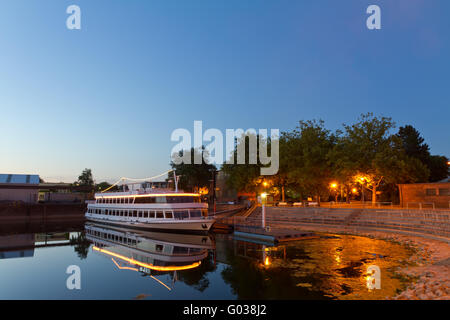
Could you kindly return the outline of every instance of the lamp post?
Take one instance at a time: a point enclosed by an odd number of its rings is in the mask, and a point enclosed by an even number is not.
[[[261,195],[262,209],[262,227],[264,230],[266,226],[265,219],[265,213],[266,215],[265,209],[266,211],[265,206],[267,195],[266,193],[262,193]]]
[[[366,178],[362,176],[356,179],[358,180],[355,180],[361,184],[361,199],[363,206],[365,202],[365,193],[364,191],[366,179]]]
[[[334,182],[330,184],[330,188],[334,191],[335,197],[335,202],[337,203],[338,194],[337,193],[337,188],[338,184],[335,182]]]

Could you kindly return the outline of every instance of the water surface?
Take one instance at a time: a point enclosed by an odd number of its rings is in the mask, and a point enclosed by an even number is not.
[[[56,231],[32,233],[18,230],[0,234],[0,299],[233,299],[383,299],[395,294],[406,285],[395,272],[413,254],[412,250],[395,243],[358,236],[321,234],[318,238],[291,242],[276,246],[263,245],[233,239],[232,235],[215,234],[204,236],[140,232],[135,230],[115,229],[99,225],[88,224],[83,227],[61,227]],[[81,273],[81,289],[68,290],[66,283],[70,275],[65,272],[70,265],[79,266]],[[372,265],[379,266],[381,273],[381,289],[371,289],[367,283],[367,268]]]

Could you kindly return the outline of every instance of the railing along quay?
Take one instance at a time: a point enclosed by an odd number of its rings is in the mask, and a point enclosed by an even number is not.
[[[307,208],[283,208],[271,207],[266,209],[266,225],[270,227],[277,225],[295,226],[295,224],[313,224],[332,225],[344,227],[366,227],[378,229],[383,229],[400,230],[442,236],[450,238],[450,210],[384,209],[353,209]],[[236,229],[254,227],[261,225],[261,210],[257,210],[249,217],[233,217],[226,221]]]

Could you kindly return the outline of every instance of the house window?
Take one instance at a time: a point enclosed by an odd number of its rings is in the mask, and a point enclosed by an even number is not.
[[[450,196],[450,188],[440,188],[439,191],[439,195],[442,196]]]
[[[437,194],[436,189],[426,189],[425,192],[426,190],[426,195],[429,196],[436,196]]]

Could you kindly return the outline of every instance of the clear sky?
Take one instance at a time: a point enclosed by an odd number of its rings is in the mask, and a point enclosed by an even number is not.
[[[266,128],[293,129],[301,119],[323,119],[331,130],[355,121],[361,113],[371,111],[377,115],[390,116],[400,125],[411,124],[420,131],[434,154],[450,155],[450,1],[446,0],[290,0],[160,0],[16,0],[0,2],[0,173],[36,173],[48,181],[74,181],[84,168],[92,168],[95,180],[113,180],[119,177],[148,177],[169,169],[170,150],[177,143],[169,141],[172,131],[177,128],[193,129],[193,120],[202,120],[205,128]],[[366,28],[366,8],[371,4],[380,5],[382,12],[382,30],[371,31]],[[82,30],[68,30],[66,8],[73,3],[81,7]]]

